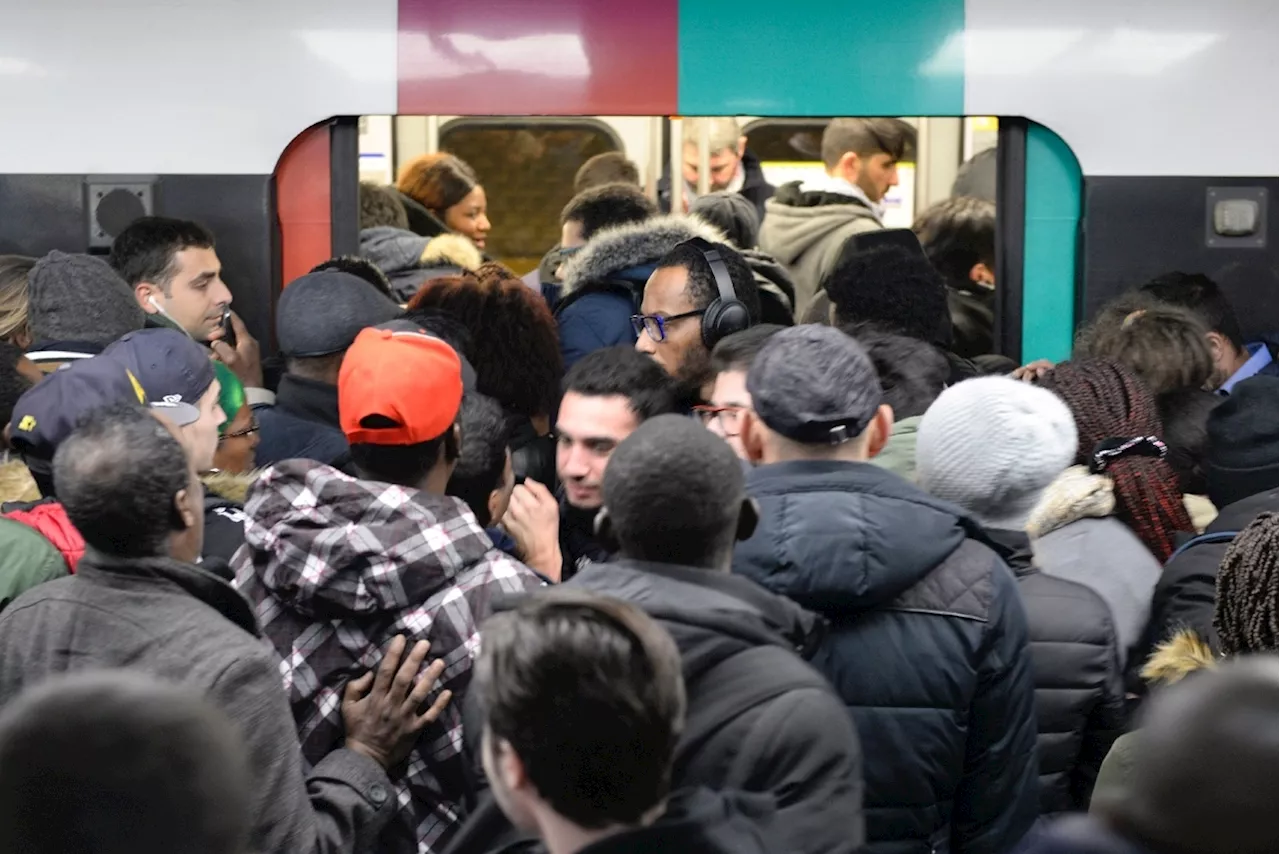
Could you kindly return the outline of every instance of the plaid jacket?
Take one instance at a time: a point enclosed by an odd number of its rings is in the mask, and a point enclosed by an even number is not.
[[[442,684],[454,692],[454,700],[439,720],[425,731],[396,782],[399,813],[382,834],[378,851],[388,854],[440,852],[460,823],[467,786],[462,749],[461,707],[478,649],[478,625],[491,613],[494,595],[533,589],[541,583],[530,569],[495,549],[463,501],[384,483],[358,480],[313,460],[288,460],[267,469],[252,487],[246,505],[246,543],[233,560],[236,587],[250,600],[265,637],[281,657],[281,673],[307,763],[313,765],[342,743],[341,695],[347,681],[376,666],[394,635],[431,641],[430,658],[446,661]]]

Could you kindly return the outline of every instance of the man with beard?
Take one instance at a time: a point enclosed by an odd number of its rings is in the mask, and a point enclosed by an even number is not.
[[[556,425],[556,470],[562,487],[558,495],[546,486],[531,479],[515,486],[502,526],[516,543],[515,552],[525,564],[556,582],[567,580],[589,564],[609,560],[611,552],[596,534],[596,522],[603,500],[603,477],[613,450],[642,423],[676,408],[674,382],[658,364],[629,347],[615,346],[590,353],[577,362],[566,375]]]
[[[661,260],[645,285],[641,313],[632,318],[637,334],[636,350],[651,357],[676,380],[681,396],[681,404],[687,408],[707,400],[714,378],[710,352],[721,339],[755,325],[760,322],[760,299],[758,287],[750,268],[742,256],[728,245],[695,238],[679,244]]]

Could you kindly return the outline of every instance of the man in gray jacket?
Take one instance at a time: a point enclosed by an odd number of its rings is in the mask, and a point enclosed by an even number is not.
[[[759,247],[785,265],[796,285],[795,316],[800,319],[840,259],[843,246],[853,235],[883,229],[884,197],[898,182],[898,161],[915,157],[916,129],[901,120],[889,118],[835,118],[829,123],[822,136],[821,153],[826,174],[818,178],[784,184],[765,204],[765,213],[759,235]]]
[[[418,644],[401,665],[404,639],[393,640],[376,676],[369,672],[348,683],[342,697],[346,743],[306,772],[291,713],[280,685],[277,660],[259,638],[250,606],[229,584],[194,563],[201,552],[204,519],[200,480],[173,427],[140,407],[125,405],[98,411],[61,445],[54,459],[54,477],[69,519],[84,537],[88,550],[74,576],[41,585],[15,600],[0,620],[0,703],[8,703],[24,689],[60,672],[123,667],[198,691],[236,724],[247,743],[251,762],[249,850],[265,852],[353,852],[368,849],[396,807],[386,770],[401,762],[424,726],[437,718],[448,698],[447,692],[424,714],[417,713],[444,668],[434,662],[409,691],[428,650]]]

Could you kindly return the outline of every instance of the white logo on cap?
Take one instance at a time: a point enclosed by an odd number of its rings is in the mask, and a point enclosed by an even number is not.
[[[172,395],[167,395],[163,397],[163,401],[170,405],[182,403],[182,396],[179,394],[174,394]]]

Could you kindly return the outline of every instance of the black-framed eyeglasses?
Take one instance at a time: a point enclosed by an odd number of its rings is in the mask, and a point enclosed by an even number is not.
[[[255,418],[251,420],[250,426],[242,430],[237,431],[224,434],[219,439],[220,443],[229,439],[248,437],[260,431],[260,425]]]
[[[684,319],[705,315],[705,309],[701,309],[670,316],[652,315],[632,315],[631,320],[635,334],[638,338],[642,333],[646,334],[655,342],[662,343],[666,338],[666,328],[668,324]]]

